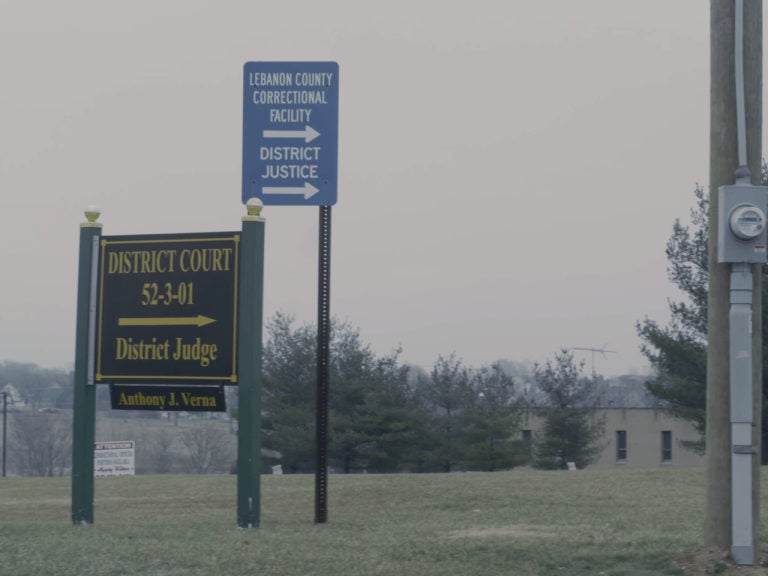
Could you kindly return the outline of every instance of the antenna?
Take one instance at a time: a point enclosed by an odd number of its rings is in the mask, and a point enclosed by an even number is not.
[[[594,364],[595,357],[595,353],[598,352],[605,358],[607,353],[616,353],[616,351],[603,348],[585,347],[571,347],[566,350],[574,350],[587,351],[591,352],[591,369],[593,374],[595,373]]]

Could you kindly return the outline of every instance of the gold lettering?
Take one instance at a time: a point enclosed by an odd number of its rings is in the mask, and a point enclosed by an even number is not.
[[[231,264],[230,258],[231,254],[232,256],[233,248],[225,248],[221,250],[224,252],[225,260],[225,265],[224,270],[229,272]]]
[[[232,248],[211,248],[199,249],[185,249],[181,251],[179,261],[180,269],[184,272],[210,272],[229,271],[231,266],[231,260]]]
[[[230,271],[230,256],[232,252],[232,248],[214,248],[212,253],[213,267],[212,266],[213,271]]]
[[[180,256],[180,267],[181,271],[186,272],[190,272],[189,258],[190,250],[182,250]]]
[[[166,250],[165,253],[167,260],[168,260],[166,268],[163,272],[167,272],[174,273],[174,261],[176,254],[176,250]]]
[[[135,406],[146,407],[144,406],[156,407],[162,410],[165,410],[165,396],[161,395],[145,395],[140,391],[129,395],[124,392],[121,392],[119,403],[120,406]]]
[[[212,265],[214,271],[221,271],[223,270],[221,261],[223,253],[223,250],[218,248],[213,250],[212,255]]]
[[[204,344],[201,337],[197,337],[193,343],[185,343],[182,337],[176,337],[176,347],[173,354],[172,359],[176,361],[188,361],[193,360],[198,361],[200,366],[205,367],[209,366],[211,362],[216,360],[218,356],[218,346],[215,344]]]
[[[197,396],[187,392],[181,392],[182,399],[186,407],[201,408],[216,408],[217,406],[216,398],[211,396]]]
[[[154,268],[151,264],[150,259],[152,252],[146,251],[141,251],[141,269],[146,270],[150,272],[155,272]]]
[[[233,247],[214,247],[212,248],[189,248],[178,251],[174,249],[137,250],[110,251],[107,255],[107,274],[138,274],[175,273],[177,268],[184,272],[225,272],[231,270],[233,258]]]
[[[119,253],[111,252],[108,255],[108,274],[114,274],[118,271],[119,257]]]
[[[108,252],[108,261],[107,274],[136,274],[159,273],[171,273],[175,272],[176,250],[160,249],[162,250],[144,250],[113,252]]]
[[[158,342],[156,337],[153,337],[151,342],[147,343],[142,339],[135,343],[132,338],[116,337],[115,360],[169,360],[169,355],[170,341]]]
[[[116,354],[115,356],[116,360],[122,360],[126,358],[127,354],[127,339],[118,337],[116,340]]]

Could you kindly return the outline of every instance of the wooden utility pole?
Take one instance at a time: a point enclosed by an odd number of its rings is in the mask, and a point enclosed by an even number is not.
[[[731,462],[729,380],[729,297],[730,265],[717,263],[718,187],[735,183],[734,173],[738,166],[736,100],[734,54],[735,0],[710,0],[711,85],[710,90],[710,161],[709,184],[710,213],[708,321],[707,396],[706,442],[707,454],[707,482],[705,532],[705,544],[728,548],[731,543]],[[761,172],[762,24],[762,0],[744,0],[744,63],[747,157],[753,184],[759,184]],[[753,320],[752,339],[754,418],[753,445],[760,446],[762,395],[762,342],[761,265],[753,265]],[[753,523],[756,531],[759,524],[759,474],[760,454],[753,456]]]

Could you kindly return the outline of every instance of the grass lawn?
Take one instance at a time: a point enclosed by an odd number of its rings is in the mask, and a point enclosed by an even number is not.
[[[518,469],[512,472],[420,475],[330,475],[328,524],[314,526],[314,476],[265,476],[262,483],[262,524],[259,529],[241,530],[236,527],[236,476],[141,476],[96,479],[95,525],[73,527],[70,523],[70,483],[68,478],[0,478],[0,576],[132,575],[183,576],[285,575],[296,576],[390,575],[394,576],[535,575],[686,575],[674,562],[701,547],[705,477],[701,468],[643,471],[544,472]],[[719,561],[709,568],[720,574],[740,573]]]

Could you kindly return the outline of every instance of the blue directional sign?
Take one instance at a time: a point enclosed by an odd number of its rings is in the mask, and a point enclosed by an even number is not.
[[[305,205],[330,206],[337,202],[339,65],[335,62],[247,62],[244,67],[243,165],[242,202],[246,203],[249,198],[258,198],[266,205]]]

